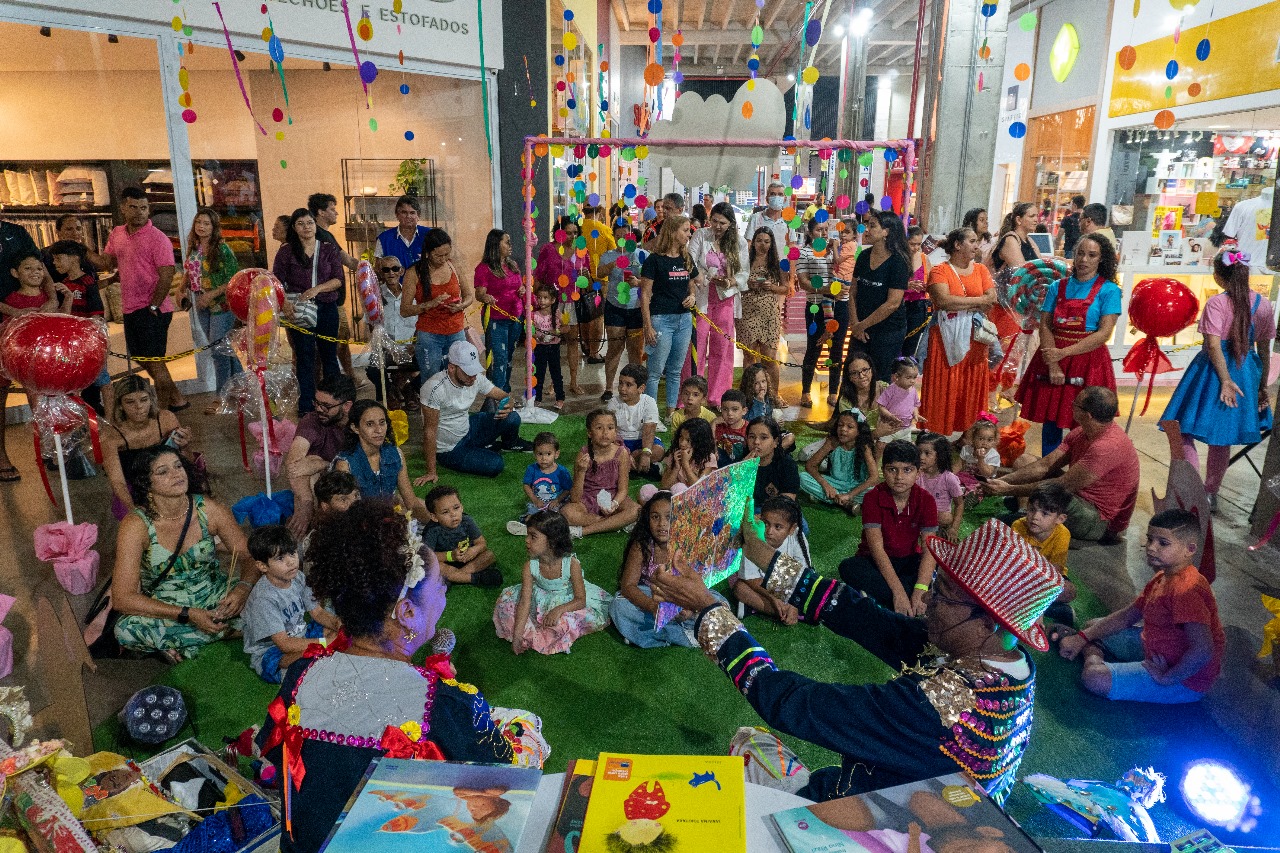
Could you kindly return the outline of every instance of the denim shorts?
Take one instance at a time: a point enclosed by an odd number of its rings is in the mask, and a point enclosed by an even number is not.
[[[1109,657],[1119,662],[1104,662],[1111,674],[1112,686],[1107,698],[1119,701],[1133,701],[1166,704],[1181,704],[1199,701],[1205,695],[1181,684],[1161,685],[1154,681],[1143,665],[1144,649],[1141,639],[1141,628],[1131,627],[1104,639],[1099,643]]]
[[[622,443],[628,451],[633,452],[641,449],[643,440],[639,439],[629,440],[623,439]],[[655,436],[653,440],[653,446],[661,448],[665,446],[660,438]]]

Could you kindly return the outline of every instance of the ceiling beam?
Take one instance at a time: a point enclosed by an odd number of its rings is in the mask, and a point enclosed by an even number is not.
[[[693,47],[694,51],[693,56],[693,64],[698,64],[700,57],[700,52],[701,44],[694,44]]]
[[[685,47],[700,45],[712,46],[717,45],[750,46],[751,42],[750,29],[733,28],[725,30],[708,29],[692,31],[683,34]],[[647,30],[636,29],[619,35],[619,43],[623,45],[646,45],[650,44]],[[785,42],[792,34],[785,30],[768,30],[765,34],[766,42],[778,43]]]
[[[630,32],[630,21],[626,6],[626,0],[611,0],[612,7],[619,24],[623,32]]]
[[[699,14],[697,24],[696,30],[701,31],[704,27],[705,22],[710,12],[713,0],[704,0],[704,3]]]
[[[797,0],[775,0],[775,4],[771,10],[766,14],[763,25],[766,30],[772,29],[774,24],[782,11]],[[803,9],[803,4],[801,3],[799,8]]]
[[[714,46],[714,51],[713,56],[711,62],[712,65],[718,65],[719,63],[721,47],[721,43],[716,43]]]
[[[726,0],[724,17],[720,27],[722,31],[727,30],[732,20],[733,12],[736,4],[736,0]]]

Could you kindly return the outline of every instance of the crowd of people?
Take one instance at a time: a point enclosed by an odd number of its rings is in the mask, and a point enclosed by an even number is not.
[[[823,209],[796,235],[783,219],[784,189],[775,183],[742,234],[733,205],[714,203],[697,229],[678,193],[662,198],[648,223],[633,223],[626,208],[587,207],[558,221],[531,274],[514,259],[510,234],[493,229],[472,276],[458,269],[448,232],[418,224],[417,200],[405,196],[371,253],[397,340],[413,340],[414,362],[368,400],[343,348],[351,320],[341,305],[353,259],[334,240],[335,199],[320,193],[278,223],[274,273],[282,283],[299,394],[297,430],[281,465],[295,499],[291,517],[246,536],[225,504],[202,493],[208,463],[177,416],[190,405],[159,360],[101,387],[107,472],[118,519],[110,636],[126,649],[181,661],[239,629],[254,673],[282,687],[260,738],[276,762],[297,729],[307,770],[295,808],[290,850],[316,850],[369,760],[404,732],[419,757],[508,762],[513,746],[476,689],[458,681],[448,656],[458,638],[438,626],[449,585],[502,586],[506,579],[487,536],[523,536],[528,560],[493,606],[494,631],[517,653],[556,654],[611,624],[629,645],[702,647],[775,730],[839,751],[843,765],[812,773],[800,793],[821,800],[965,768],[1002,800],[1026,746],[1036,669],[1025,647],[1083,659],[1082,686],[1111,699],[1173,703],[1199,700],[1215,681],[1225,645],[1211,589],[1196,569],[1199,520],[1177,509],[1158,514],[1147,527],[1145,555],[1156,576],[1129,608],[1077,627],[1066,550],[1071,541],[1116,543],[1130,527],[1139,485],[1138,453],[1117,420],[1116,379],[1107,347],[1121,312],[1114,242],[1086,204],[1075,215],[1070,278],[1050,287],[1039,322],[1039,345],[1016,393],[1023,417],[1042,424],[1042,456],[1003,459],[988,402],[998,319],[995,277],[1033,258],[1034,205],[1016,205],[992,238],[985,211],[973,211],[939,243],[946,260],[930,264],[923,232],[886,210],[844,220]],[[130,354],[162,357],[172,312],[173,246],[149,221],[145,194],[125,190],[119,225],[99,256],[70,227],[45,257],[7,223],[0,230],[5,319],[31,311],[101,314],[96,271],[119,271]],[[1248,291],[1248,264],[1228,247],[1213,262],[1221,293],[1208,301],[1200,326],[1205,343],[1168,406],[1194,458],[1196,440],[1209,445],[1208,493],[1216,495],[1230,445],[1256,441],[1271,420],[1265,380],[1275,322],[1270,303]],[[723,595],[676,571],[672,498],[712,471],[755,459],[754,517],[743,518],[743,562]],[[748,611],[788,626],[822,623],[905,672],[885,687],[819,683],[779,668],[740,621]],[[605,365],[600,406],[585,414],[585,443],[563,450],[555,430],[524,437],[511,373],[524,335],[526,298],[531,302],[536,385],[525,394],[556,409],[582,391],[583,363]],[[200,209],[192,225],[184,279],[205,334],[214,341],[233,327],[224,288],[237,267],[212,210]],[[801,447],[784,427],[779,354],[786,297],[802,292],[807,330],[797,406],[812,408],[820,365],[828,375],[826,436]],[[504,532],[481,529],[446,471],[510,479],[515,508]],[[861,534],[839,566],[812,566],[805,516],[826,511],[861,517]],[[573,540],[620,532],[615,587],[586,582]],[[412,480],[387,409],[418,394],[424,473]],[[1000,515],[962,538],[962,519],[986,498],[1003,498]],[[468,326],[475,304],[484,307],[486,363]],[[241,368],[233,357],[214,360],[219,389]],[[517,479],[505,473],[513,452],[533,456]],[[0,481],[18,478],[0,443]],[[377,703],[337,702],[337,694],[379,696]],[[734,347],[745,361],[735,388]],[[661,603],[677,611],[659,628]]]

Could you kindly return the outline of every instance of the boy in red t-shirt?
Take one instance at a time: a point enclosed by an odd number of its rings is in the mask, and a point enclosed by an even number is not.
[[[82,317],[104,317],[104,308],[96,274],[85,270],[87,263],[87,252],[85,246],[74,240],[56,241],[49,249],[55,268],[73,297],[70,309],[71,314]],[[103,369],[90,388],[85,390],[85,398],[101,415],[111,411],[113,404],[110,373],[104,363]]]
[[[1059,654],[1068,660],[1083,654],[1082,684],[1091,692],[1111,699],[1172,704],[1198,701],[1211,687],[1220,670],[1225,643],[1215,598],[1207,581],[1191,563],[1197,551],[1200,527],[1197,517],[1182,509],[1169,509],[1154,516],[1149,523],[1146,540],[1146,561],[1157,573],[1131,606],[1089,623],[1079,632],[1062,639]],[[1119,662],[1106,663],[1104,655]]]

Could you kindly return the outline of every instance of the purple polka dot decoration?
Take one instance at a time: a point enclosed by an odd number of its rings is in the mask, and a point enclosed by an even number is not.
[[[893,208],[893,200],[888,196],[883,196],[880,200],[880,206],[883,211],[891,211]]]
[[[681,71],[675,71],[672,78],[674,83],[678,85],[683,83],[684,79],[684,75]]]
[[[1211,46],[1209,39],[1205,38],[1198,42],[1195,53],[1197,59],[1202,62],[1207,60],[1210,56]]]
[[[372,84],[378,75],[378,70],[375,64],[370,61],[366,61],[361,64],[359,71],[361,80],[366,84]]]
[[[861,216],[865,215],[871,210],[869,205],[864,199],[863,201],[859,201],[855,204],[854,211],[856,215]]]
[[[793,175],[790,181],[790,184],[793,189],[800,189],[803,185],[803,178],[799,175]]]
[[[599,194],[593,193],[588,195],[587,200],[588,204],[593,207],[599,205],[600,201]]]
[[[816,46],[820,40],[822,31],[821,20],[814,19],[809,21],[806,27],[805,38],[806,44],[810,47]]]
[[[1026,135],[1027,129],[1026,124],[1020,121],[1016,121],[1011,124],[1009,128],[1009,132],[1010,136],[1016,139],[1021,139]]]

